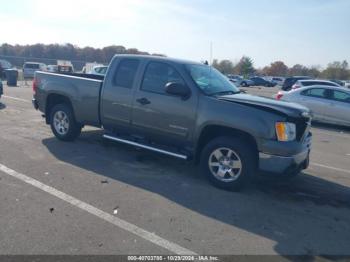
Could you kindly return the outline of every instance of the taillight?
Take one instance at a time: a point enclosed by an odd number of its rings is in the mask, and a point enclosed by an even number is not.
[[[282,100],[280,99],[283,97],[283,93],[279,92],[278,93],[276,96],[276,99],[278,100]]]
[[[33,80],[33,85],[32,86],[34,94],[37,92],[38,86],[38,81],[35,77]]]

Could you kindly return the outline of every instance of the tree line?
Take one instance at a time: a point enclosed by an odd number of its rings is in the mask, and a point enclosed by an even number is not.
[[[161,54],[151,54],[147,52],[141,51],[135,48],[129,48],[119,45],[114,45],[101,48],[86,47],[82,48],[68,43],[63,45],[59,44],[52,44],[46,45],[42,44],[26,45],[12,45],[4,43],[0,47],[0,59],[5,59],[14,65],[22,68],[23,63],[28,61],[41,62],[47,64],[55,64],[57,60],[67,60],[72,61],[73,65],[78,68],[82,68],[86,62],[95,62],[104,64],[108,64],[113,56],[116,54],[128,54],[151,55],[164,56]]]
[[[165,56],[162,54],[153,54],[133,48],[127,48],[121,45],[113,45],[102,48],[84,47],[82,48],[69,43],[65,44],[52,44],[46,45],[42,44],[26,45],[12,45],[4,43],[0,47],[0,59],[5,59],[17,67],[22,67],[23,63],[28,61],[41,62],[47,64],[55,64],[57,60],[71,60],[76,69],[82,68],[86,62],[95,62],[104,64],[108,64],[112,57],[116,54],[131,54],[150,55]],[[349,65],[346,60],[329,63],[324,70],[319,66],[315,66],[309,67],[299,64],[289,67],[282,61],[276,61],[262,68],[255,68],[252,58],[244,56],[236,63],[226,59],[221,61],[214,59],[212,65],[224,74],[233,74],[242,75],[246,77],[254,75],[269,76],[284,76],[303,75],[318,78],[335,79],[346,80],[350,79],[350,74]]]
[[[267,76],[279,76],[283,77],[292,76],[308,76],[316,78],[334,79],[345,80],[350,80],[350,74],[349,65],[346,60],[342,61],[336,61],[329,63],[325,69],[323,69],[319,66],[314,66],[308,67],[300,64],[296,64],[292,67],[288,67],[283,61],[277,61],[273,62],[269,65],[262,68],[256,69],[254,66],[253,60],[249,57],[243,56],[238,63],[234,63],[229,60],[220,60],[214,59],[212,65],[224,74],[232,74],[241,75],[247,77],[254,75]]]

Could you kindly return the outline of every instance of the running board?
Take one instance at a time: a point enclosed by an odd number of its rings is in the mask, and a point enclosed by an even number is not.
[[[188,156],[181,154],[171,152],[166,150],[153,147],[142,144],[135,142],[123,139],[108,135],[104,134],[103,137],[107,139],[131,145],[142,148],[150,150],[156,152],[171,156],[186,160],[188,159]]]

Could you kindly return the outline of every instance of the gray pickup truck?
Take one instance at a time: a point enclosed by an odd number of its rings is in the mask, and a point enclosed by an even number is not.
[[[33,102],[34,107],[40,110],[57,138],[64,141],[71,141],[78,137],[84,124],[105,129],[104,138],[155,151],[164,154],[192,161],[199,165],[199,170],[215,185],[224,189],[237,190],[243,186],[255,175],[263,171],[288,176],[297,174],[308,166],[311,143],[311,134],[309,130],[311,120],[309,110],[300,105],[244,94],[224,76],[215,69],[204,64],[174,59],[148,56],[116,55],[111,62],[105,77],[79,74],[68,75],[43,72],[36,72],[33,84],[34,95]]]

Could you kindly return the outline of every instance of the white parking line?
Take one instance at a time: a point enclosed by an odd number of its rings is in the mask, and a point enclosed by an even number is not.
[[[41,183],[41,182],[23,174],[17,172],[1,164],[0,165],[0,171],[1,171],[9,175],[46,192],[64,201],[89,213],[122,229],[123,229],[140,237],[172,252],[179,255],[197,255],[196,253],[167,240],[162,238],[155,234],[147,231],[137,226],[126,221],[116,217],[101,210],[91,205],[77,199],[67,194],[45,184]]]
[[[14,97],[3,95],[2,97],[15,100],[19,101],[24,102],[30,103],[31,101],[19,98],[15,97]]]
[[[311,161],[310,165],[316,166],[329,169],[341,172],[349,173],[350,175],[350,171],[348,170],[343,169],[334,167],[321,164],[312,162]]]

